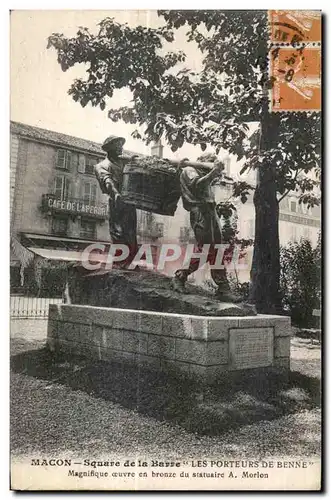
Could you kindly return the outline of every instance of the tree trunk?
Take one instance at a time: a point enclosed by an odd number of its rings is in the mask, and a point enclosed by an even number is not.
[[[280,288],[280,261],[279,228],[279,208],[277,196],[275,172],[276,166],[271,164],[267,164],[258,170],[257,183],[254,195],[255,215],[255,237],[253,259],[251,273],[251,279],[249,301],[255,304],[258,313],[274,314],[281,312]],[[277,139],[278,134],[277,131],[278,119],[274,120],[269,114],[263,121],[261,125],[261,149],[269,149]]]

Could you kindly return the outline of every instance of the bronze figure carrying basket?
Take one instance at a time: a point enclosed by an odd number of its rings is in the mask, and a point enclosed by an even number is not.
[[[174,216],[181,193],[180,188],[179,173],[179,161],[173,160],[164,160],[157,157],[139,157],[127,160],[128,162],[123,171],[123,176],[122,195],[125,202],[143,210],[163,215]],[[215,166],[211,163],[200,163],[187,161],[181,166],[190,165],[208,171]]]

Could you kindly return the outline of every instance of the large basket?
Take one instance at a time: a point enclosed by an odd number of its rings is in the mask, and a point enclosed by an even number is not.
[[[156,167],[150,168],[133,163],[130,163],[124,168],[123,175],[122,195],[125,202],[133,205],[137,208],[150,212],[173,216],[176,210],[180,194],[180,186],[178,174],[175,168],[168,168],[157,165]]]

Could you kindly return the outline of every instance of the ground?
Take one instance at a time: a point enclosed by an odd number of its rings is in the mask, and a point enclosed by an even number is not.
[[[201,458],[205,457],[248,458],[264,459],[268,457],[320,457],[320,369],[321,353],[319,344],[293,337],[291,349],[291,376],[288,386],[269,384],[253,389],[242,386],[214,391],[206,401],[199,401],[200,395],[187,385],[183,385],[171,378],[112,365],[92,366],[83,361],[58,359],[54,361],[45,349],[46,320],[14,320],[11,329],[11,448],[14,456],[30,455],[76,456],[93,457],[136,456],[161,458],[179,457]]]

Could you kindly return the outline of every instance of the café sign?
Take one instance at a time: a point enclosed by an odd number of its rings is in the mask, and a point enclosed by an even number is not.
[[[66,213],[74,215],[82,215],[94,217],[99,218],[106,218],[108,214],[108,209],[107,205],[100,205],[88,204],[81,200],[74,199],[62,200],[58,199],[53,196],[49,195],[44,195],[43,200],[43,206],[44,210],[54,212],[59,212]]]

